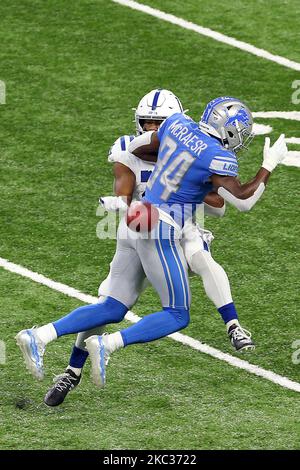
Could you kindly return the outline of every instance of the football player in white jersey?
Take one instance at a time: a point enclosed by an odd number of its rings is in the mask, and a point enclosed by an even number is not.
[[[230,335],[231,342],[236,350],[249,349],[254,347],[249,335],[239,325],[232,298],[228,278],[222,267],[214,261],[209,250],[210,243],[213,238],[212,234],[196,225],[191,223],[186,226],[182,244],[187,261],[192,271],[202,277],[203,282],[206,293],[219,311],[228,329],[234,324],[235,335]],[[135,135],[124,135],[117,139],[111,148],[107,160],[114,165],[114,186],[115,196],[101,197],[102,205],[108,210],[125,209],[134,200],[142,200],[147,182],[154,167],[154,163],[144,161],[129,153],[127,149],[130,143],[134,139]],[[138,135],[148,131],[156,131],[164,119],[176,112],[182,112],[183,108],[177,97],[169,91],[156,89],[152,91],[142,98],[135,112],[136,131]],[[69,392],[80,383],[83,366],[88,356],[84,341],[93,334],[102,334],[104,327],[98,328],[84,332],[78,334],[71,356],[68,367],[64,373],[56,377],[54,385],[50,388],[45,397],[45,403],[50,406],[56,406],[62,403]],[[215,193],[209,193],[205,200],[205,213],[219,217],[224,215],[225,209],[225,204],[223,199]],[[100,303],[108,294],[110,275],[100,284],[98,293]],[[149,284],[147,278],[141,285],[141,291],[145,289]]]

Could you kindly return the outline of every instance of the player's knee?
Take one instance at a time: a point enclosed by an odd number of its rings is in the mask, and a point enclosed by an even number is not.
[[[106,311],[110,312],[110,322],[113,323],[117,323],[121,321],[122,321],[128,310],[128,307],[119,301],[111,297],[107,296],[103,302],[99,304],[103,307],[105,307]]]
[[[187,327],[190,321],[190,318],[189,309],[181,308],[169,308],[168,310],[175,320],[178,326],[178,330],[182,329]]]

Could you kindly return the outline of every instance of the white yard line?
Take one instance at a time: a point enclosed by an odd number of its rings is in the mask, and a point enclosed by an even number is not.
[[[283,119],[296,121],[300,121],[300,111],[266,111],[264,112],[254,112],[252,113],[254,118],[259,118],[278,119],[276,118]]]
[[[252,45],[210,29],[196,24],[176,16],[137,2],[130,0],[112,0],[113,2],[144,13],[181,27],[185,29],[193,31],[199,34],[244,51],[278,64],[293,70],[300,71],[300,63],[291,60],[281,56],[275,55],[263,49],[258,48]]]
[[[288,138],[285,138],[285,142],[287,143],[294,144],[298,144],[296,145],[300,144],[300,138],[296,137],[292,137]]]
[[[248,371],[248,372],[261,377],[285,388],[298,392],[300,392],[300,384],[280,375],[252,364],[246,361],[230,355],[190,337],[180,333],[175,333],[169,336],[176,341],[215,358],[226,362],[232,366]],[[66,295],[86,303],[94,303],[98,301],[97,297],[85,294],[71,287],[61,283],[56,282],[44,276],[21,266],[8,261],[7,259],[0,258],[0,266],[6,270],[30,279],[36,283],[41,284]],[[142,318],[129,311],[125,318],[132,323],[137,322]]]

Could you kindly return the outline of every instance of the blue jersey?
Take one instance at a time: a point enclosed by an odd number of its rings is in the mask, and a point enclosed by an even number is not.
[[[222,146],[218,140],[202,132],[197,123],[187,116],[181,113],[176,113],[164,121],[157,133],[160,143],[157,163],[146,187],[145,200],[159,207],[172,215],[181,219],[184,211],[184,219],[191,216],[197,205],[202,203],[207,193],[212,190],[211,175],[216,174],[227,176],[237,176],[238,166],[236,155]]]

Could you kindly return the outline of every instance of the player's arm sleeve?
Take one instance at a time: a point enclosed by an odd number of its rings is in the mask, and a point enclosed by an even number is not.
[[[265,187],[264,181],[253,181],[243,185],[239,181],[237,177],[238,173],[238,163],[235,154],[228,151],[224,151],[214,157],[211,161],[209,166],[209,170],[212,174],[212,180],[216,191],[224,200],[232,205],[242,212],[247,212],[253,207],[263,194]]]
[[[239,211],[244,212],[249,211],[257,202],[261,197],[265,189],[270,174],[265,168],[260,168],[260,169],[254,178],[245,184],[241,184],[238,178],[230,176],[224,176],[216,174],[213,174],[211,178],[214,189],[224,200],[236,207]]]
[[[229,191],[223,187],[218,188],[218,194],[222,197],[229,203],[236,207],[239,211],[244,212],[250,211],[252,208],[261,197],[265,189],[265,185],[262,181],[254,192],[252,196],[251,196],[246,199],[241,199],[235,196]]]
[[[209,192],[204,199],[204,211],[205,215],[207,215],[215,217],[223,217],[225,213],[226,207],[225,201],[224,200],[220,195],[215,192]]]
[[[209,216],[218,217],[223,217],[225,213],[226,209],[226,204],[224,203],[225,204],[221,207],[215,207],[208,204],[204,202],[204,214]]]

